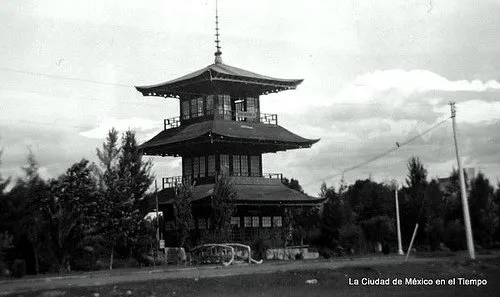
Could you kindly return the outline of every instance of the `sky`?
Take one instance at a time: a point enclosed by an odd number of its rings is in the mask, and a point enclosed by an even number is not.
[[[456,102],[460,153],[464,166],[481,170],[495,185],[500,179],[500,41],[498,35],[500,1],[355,0],[319,1],[266,0],[240,1],[219,0],[220,30],[223,62],[230,65],[273,77],[305,79],[297,89],[261,97],[261,112],[278,114],[280,125],[304,138],[322,138],[314,147],[264,155],[264,172],[279,172],[290,178],[298,179],[308,194],[317,195],[322,182],[338,187],[343,171],[392,150],[389,155],[343,174],[346,182],[368,178],[380,181],[396,180],[403,184],[407,172],[406,163],[411,156],[418,156],[426,167],[430,178],[448,176],[456,164],[451,119],[437,125],[450,117],[450,101]],[[40,174],[45,178],[55,178],[83,157],[96,162],[96,148],[102,144],[109,129],[115,127],[122,132],[129,128],[135,130],[141,143],[163,130],[162,119],[178,116],[179,108],[177,99],[142,96],[134,87],[159,83],[173,79],[213,63],[215,0],[124,1],[5,0],[0,7],[0,145],[2,149],[0,172],[4,177],[20,175],[30,148],[41,165]],[[180,158],[153,157],[156,178],[181,175]],[[396,142],[402,144],[411,139],[415,140],[397,149]]]

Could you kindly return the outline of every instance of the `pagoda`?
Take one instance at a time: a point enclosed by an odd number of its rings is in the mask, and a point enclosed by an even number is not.
[[[223,174],[230,177],[237,192],[236,211],[231,220],[233,241],[250,242],[256,237],[265,235],[278,240],[273,243],[279,246],[285,226],[284,217],[287,208],[319,205],[323,200],[292,189],[285,185],[283,175],[279,173],[263,173],[262,154],[301,148],[309,148],[320,139],[307,139],[297,135],[278,125],[278,115],[263,113],[260,108],[260,96],[295,89],[303,79],[279,79],[255,73],[223,63],[219,38],[218,17],[216,12],[216,50],[214,63],[202,69],[160,84],[135,87],[145,96],[153,96],[178,99],[180,103],[179,116],[163,120],[163,131],[141,145],[140,149],[143,155],[178,157],[182,157],[182,176],[162,177],[161,189],[158,193],[158,209],[163,212],[165,223],[162,227],[162,238],[168,240],[173,224],[173,201],[175,197],[175,188],[181,184],[193,184],[191,202],[194,221],[192,231],[198,239],[210,226],[210,214],[211,196],[216,180]]]

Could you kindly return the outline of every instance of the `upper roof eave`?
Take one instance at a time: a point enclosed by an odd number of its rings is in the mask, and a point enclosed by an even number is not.
[[[220,63],[216,63],[178,78],[163,83],[146,86],[136,86],[135,88],[145,96],[159,96],[179,98],[180,95],[187,94],[183,87],[203,82],[212,81],[223,81],[238,82],[265,87],[267,90],[262,90],[262,94],[286,90],[293,89],[303,81],[303,79],[285,79],[275,78],[259,74],[225,64]]]

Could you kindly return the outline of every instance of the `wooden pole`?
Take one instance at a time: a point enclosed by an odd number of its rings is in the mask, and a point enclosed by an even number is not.
[[[417,223],[416,223],[414,231],[411,239],[410,244],[408,248],[407,253],[405,258],[405,262],[408,261],[409,255],[415,238],[419,224]]]
[[[158,207],[159,207],[157,191],[157,182],[155,178],[155,190],[156,208],[156,237],[158,242],[160,240],[159,223],[159,218]]]
[[[395,197],[396,211],[397,225],[397,229],[398,247],[398,254],[400,255],[404,255],[404,253],[402,249],[402,242],[401,237],[400,220],[399,211],[398,192],[398,187],[396,183],[395,190]]]
[[[458,173],[460,182],[460,186],[461,196],[465,227],[467,246],[470,258],[475,260],[475,252],[474,248],[472,231],[470,217],[469,209],[468,200],[466,192],[464,174],[462,167],[461,160],[458,147],[456,122],[455,118],[456,114],[455,102],[450,102],[452,122],[456,155],[458,167]]]

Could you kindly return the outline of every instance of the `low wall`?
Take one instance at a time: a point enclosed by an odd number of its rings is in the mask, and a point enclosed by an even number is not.
[[[276,248],[268,249],[266,253],[266,259],[271,260],[285,260],[306,259],[315,259],[319,258],[319,253],[316,251],[309,251],[309,247],[287,247],[283,248]]]

